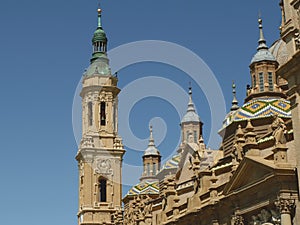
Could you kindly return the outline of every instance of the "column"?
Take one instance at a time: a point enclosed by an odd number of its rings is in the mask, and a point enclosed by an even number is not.
[[[280,214],[281,221],[281,225],[292,225],[292,222],[291,213],[295,206],[295,200],[293,199],[287,199],[279,198],[279,199],[275,201],[275,204],[279,210]]]

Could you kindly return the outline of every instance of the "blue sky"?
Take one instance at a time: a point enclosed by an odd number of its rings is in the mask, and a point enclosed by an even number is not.
[[[1,174],[0,199],[1,223],[8,224],[24,223],[33,225],[40,224],[76,224],[77,200],[77,165],[74,159],[77,149],[72,126],[72,107],[75,90],[84,70],[88,66],[91,55],[91,38],[97,24],[97,1],[88,0],[60,1],[56,0],[48,1],[39,0],[17,1],[1,0],[0,5],[0,59],[1,86],[0,90],[1,106],[1,161],[0,168]],[[200,1],[196,0],[184,1],[159,0],[145,1],[132,0],[128,1],[102,1],[101,6],[103,10],[103,26],[109,39],[109,50],[132,41],[151,40],[161,40],[175,43],[189,49],[203,59],[215,75],[222,89],[229,110],[232,97],[231,90],[232,79],[236,81],[239,104],[243,102],[246,84],[250,82],[248,65],[256,50],[258,37],[257,17],[260,10],[262,15],[265,35],[269,46],[279,37],[280,13],[278,1],[260,0],[242,1],[238,0],[224,1]],[[163,156],[167,157],[172,154],[180,137],[179,123],[180,119],[174,107],[165,99],[151,97],[140,100],[132,109],[129,122],[133,133],[138,138],[144,139],[148,137],[148,125],[152,117],[162,117],[167,127],[167,136],[159,147]],[[199,114],[204,123],[204,138],[207,142],[211,120],[211,112],[203,92],[189,76],[177,68],[162,64],[149,62],[130,66],[119,71],[119,87],[124,87],[131,82],[145,76],[159,76],[175,82],[184,89],[188,89],[188,83],[192,81],[194,101]],[[127,164],[137,165],[141,163],[140,152],[127,149],[128,153],[124,160]],[[220,143],[213,143],[216,147]]]

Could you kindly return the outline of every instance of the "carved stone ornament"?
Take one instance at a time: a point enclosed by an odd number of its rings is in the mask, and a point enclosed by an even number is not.
[[[198,176],[194,176],[194,192],[195,194],[198,193],[198,192],[200,188],[200,183],[201,185],[200,180],[200,178]]]
[[[82,137],[82,139],[80,145],[81,148],[91,148],[95,147],[93,139],[91,136],[84,136],[86,137]]]
[[[146,217],[147,215],[151,215],[152,213],[152,207],[151,198],[148,196],[146,196],[145,203],[145,208],[144,209]]]
[[[114,141],[114,146],[113,144],[114,149],[123,149],[124,147],[123,143],[122,142],[122,138],[120,137],[116,137]]]
[[[111,167],[111,163],[110,159],[98,159],[96,162],[96,167],[95,172],[99,174],[110,174],[112,172]]]
[[[240,162],[243,158],[244,153],[243,152],[243,148],[235,141],[232,148],[232,155],[231,153],[232,158],[236,160],[238,162]]]
[[[244,220],[242,216],[240,215],[234,215],[232,218],[233,224],[236,225],[244,225]]]
[[[129,208],[125,210],[125,218],[124,220],[125,224],[132,225],[136,224],[136,217],[135,213],[136,209],[135,203],[130,203],[129,207],[127,207]]]
[[[272,224],[279,225],[280,223],[280,215],[276,210],[270,209],[262,209],[259,214],[255,215],[254,215],[250,218],[252,219],[250,223],[252,225],[259,225]]]
[[[120,209],[118,209],[113,215],[113,224],[118,225],[123,225],[124,223],[122,210]]]
[[[295,200],[293,199],[283,199],[281,198],[276,201],[275,200],[275,204],[278,208],[280,212],[280,214],[291,214],[292,211],[295,207]]]
[[[286,142],[286,140],[285,135],[287,130],[286,126],[284,122],[278,115],[273,115],[274,119],[271,125],[271,127],[273,131],[272,136],[274,137],[275,141],[275,146],[281,144],[285,144]]]

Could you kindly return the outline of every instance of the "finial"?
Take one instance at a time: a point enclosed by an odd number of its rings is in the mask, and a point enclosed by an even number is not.
[[[189,82],[189,97],[188,110],[186,111],[195,111],[194,104],[192,100],[192,89],[191,82]]]
[[[154,146],[153,130],[153,126],[151,124],[149,127],[150,132],[149,145],[150,146]]]
[[[199,144],[200,149],[203,150],[206,148],[203,137],[202,136],[201,134],[200,137],[200,138],[198,142]],[[203,157],[203,153],[201,156]]]
[[[232,89],[233,97],[231,111],[235,111],[235,110],[239,109],[238,102],[236,96],[236,86],[234,81],[232,81]]]
[[[200,137],[199,141],[200,143],[204,143],[204,140],[201,134]]]
[[[250,119],[248,119],[246,128],[245,128],[247,132],[252,132],[254,129],[254,127],[253,127]]]
[[[238,128],[235,135],[238,137],[243,137],[244,135],[244,131],[243,133],[242,128],[240,124],[239,123]]]
[[[149,128],[150,132],[150,139],[153,139],[153,128],[151,124]]]
[[[102,28],[101,20],[101,16],[102,8],[101,10],[100,5],[97,10],[98,14],[98,28]]]
[[[266,41],[264,37],[263,30],[262,22],[263,22],[261,18],[261,16],[259,16],[258,22],[259,26],[259,30],[260,36],[258,43],[259,45],[257,49],[258,50],[264,49],[268,49],[267,44],[266,46]]]

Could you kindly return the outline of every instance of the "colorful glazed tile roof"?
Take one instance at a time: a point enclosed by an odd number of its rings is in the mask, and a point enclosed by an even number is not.
[[[148,194],[159,194],[159,181],[157,181],[145,180],[134,186],[128,191],[127,195],[131,195]],[[165,169],[173,169],[173,168],[177,169],[178,167],[179,162],[181,158],[181,154],[180,153],[175,155],[164,164],[160,171],[164,170]]]
[[[148,194],[159,194],[159,181],[157,180],[153,181],[143,181],[140,183],[134,186],[128,191],[127,195],[131,195]]]
[[[164,164],[161,170],[167,169],[178,168],[178,164],[179,164],[181,158],[181,154],[177,154],[175,155]]]
[[[281,117],[287,118],[291,118],[290,102],[282,98],[277,99],[273,98],[259,98],[253,100],[246,103],[240,108],[236,111],[234,112],[230,112],[227,116],[224,122],[224,127],[230,124],[231,122],[236,121],[252,119],[259,118],[268,117],[277,114]]]

